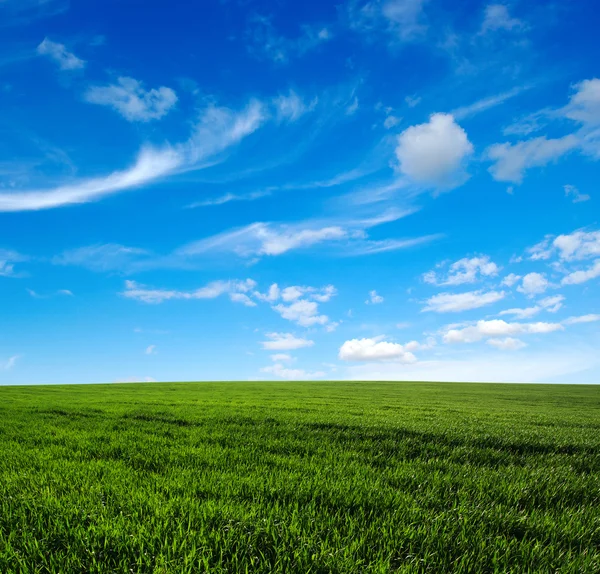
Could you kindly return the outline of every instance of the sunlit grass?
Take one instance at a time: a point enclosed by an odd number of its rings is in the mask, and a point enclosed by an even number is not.
[[[0,388],[0,572],[106,573],[357,572],[600,572],[600,386],[468,385],[405,383],[201,383]]]

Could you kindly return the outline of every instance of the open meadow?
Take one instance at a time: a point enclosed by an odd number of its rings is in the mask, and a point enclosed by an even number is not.
[[[0,573],[221,573],[552,572],[600,572],[600,386],[395,383],[257,383],[251,382],[22,387],[0,387]]]

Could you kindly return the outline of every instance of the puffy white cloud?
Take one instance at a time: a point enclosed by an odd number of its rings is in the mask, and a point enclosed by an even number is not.
[[[144,353],[147,355],[151,355],[156,354],[156,345],[150,345],[145,349]]]
[[[214,299],[224,294],[229,294],[231,301],[240,302],[247,305],[253,306],[256,304],[247,298],[241,297],[237,297],[248,292],[257,285],[251,278],[244,281],[215,281],[206,285],[207,286],[191,291],[184,291],[149,288],[134,281],[129,280],[125,281],[125,291],[120,294],[127,298],[136,300],[150,304],[158,304],[168,300]]]
[[[502,339],[488,339],[486,343],[500,350],[513,351],[519,350],[524,348],[528,345],[521,340],[514,338],[509,337]]]
[[[503,320],[480,320],[474,325],[458,329],[451,328],[444,334],[443,338],[445,343],[470,343],[477,342],[485,338],[495,338],[526,334],[543,334],[565,329],[560,323],[547,323],[543,322],[531,323],[509,323]]]
[[[373,290],[369,292],[369,297],[370,298],[365,301],[366,304],[380,304],[384,302],[384,298],[382,296],[378,295],[376,290]]]
[[[290,333],[282,333],[272,332],[265,335],[268,340],[261,343],[263,349],[273,351],[290,351],[313,346],[315,342],[303,338],[299,338]]]
[[[511,273],[504,278],[501,284],[510,288],[514,286],[521,278],[521,277],[522,276]]]
[[[288,305],[278,304],[272,308],[281,315],[285,319],[296,323],[301,326],[308,327],[316,324],[323,325],[327,323],[330,319],[325,315],[319,315],[318,306],[316,302],[303,299],[299,299]]]
[[[544,292],[549,288],[550,284],[544,275],[539,273],[534,272],[528,274],[523,277],[521,285],[516,290],[528,296],[533,296]]]
[[[170,88],[163,86],[156,89],[145,90],[141,82],[129,77],[119,77],[116,84],[104,86],[91,86],[84,95],[85,100],[90,103],[111,107],[130,122],[139,121],[146,122],[161,118],[166,115],[178,100],[176,93]]]
[[[524,23],[519,19],[511,17],[507,6],[503,4],[490,4],[485,7],[484,18],[480,32],[482,34],[502,30],[510,31],[520,29],[524,27]]]
[[[600,321],[600,314],[590,314],[582,316],[571,317],[563,321],[564,324],[569,325],[594,322]]]
[[[450,188],[462,184],[468,177],[464,170],[465,160],[472,154],[474,149],[465,132],[455,121],[452,115],[438,113],[431,116],[429,122],[409,127],[398,136],[398,144],[396,150],[396,154],[401,172],[417,184],[442,188]]]
[[[70,70],[81,69],[85,67],[85,62],[67,50],[63,44],[57,43],[46,38],[37,46],[37,53],[48,57],[56,62],[61,70]]]
[[[307,286],[291,286],[286,288],[281,291],[281,297],[283,301],[288,302],[294,301],[304,296],[319,302],[327,302],[338,293],[336,289],[333,285],[328,285],[322,288],[318,288]]]
[[[572,272],[565,276],[562,280],[562,285],[571,285],[580,284],[596,278],[600,277],[600,258],[592,264],[592,266],[584,270],[580,270]]]
[[[432,311],[440,313],[453,312],[459,312],[467,310],[479,308],[502,300],[505,296],[505,291],[490,291],[486,292],[482,291],[474,291],[459,294],[441,293],[430,298],[426,301],[427,305],[422,311]]]
[[[560,235],[553,240],[552,245],[558,252],[560,258],[569,261],[580,260],[600,256],[600,231],[587,232],[583,231],[577,231],[570,234],[564,235]],[[547,258],[545,253],[542,258]]]
[[[581,194],[575,186],[571,185],[564,185],[563,188],[565,192],[565,197],[572,197],[572,203],[579,203],[588,201],[592,198],[586,194]]]
[[[319,289],[314,287],[300,286],[291,286],[286,288],[281,291],[281,298],[284,302],[271,307],[284,318],[305,327],[316,325],[325,325],[329,323],[329,318],[325,315],[319,314],[318,304],[327,302],[338,293],[333,284]]]
[[[455,262],[450,265],[448,273],[445,278],[441,277],[434,271],[427,272],[423,276],[424,281],[431,284],[444,286],[457,285],[476,282],[481,277],[488,277],[497,275],[499,268],[495,263],[490,260],[489,256],[480,256],[482,257],[464,258]]]
[[[488,170],[497,181],[516,183],[522,183],[525,171],[533,167],[542,167],[580,146],[580,140],[572,133],[561,138],[553,139],[548,139],[544,136],[512,144],[508,143],[494,144],[488,148],[486,154],[489,159],[495,162]]]
[[[416,362],[416,357],[402,345],[394,343],[379,340],[379,338],[365,338],[361,339],[354,339],[347,341],[340,347],[339,354],[339,359],[347,361],[381,361],[392,360],[407,364]]]

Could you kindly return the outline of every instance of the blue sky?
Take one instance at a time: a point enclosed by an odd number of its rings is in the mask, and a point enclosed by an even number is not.
[[[421,0],[271,2],[227,0],[192,3],[118,0],[0,0],[0,384],[103,382],[157,380],[376,379],[600,383],[600,238],[598,174],[600,155],[600,46],[597,41],[598,13],[592,0],[541,3]]]

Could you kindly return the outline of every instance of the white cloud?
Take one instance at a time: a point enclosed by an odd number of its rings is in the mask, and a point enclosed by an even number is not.
[[[408,42],[421,39],[427,30],[427,26],[424,22],[423,9],[428,0],[375,0],[364,2],[353,0],[348,3],[347,8],[348,23],[351,29],[372,36],[379,36],[382,31],[387,32],[392,44],[399,42]]]
[[[17,362],[21,357],[20,355],[16,355],[8,358],[6,361],[0,362],[0,370],[10,370],[15,367],[15,366]]]
[[[538,303],[542,308],[551,313],[556,313],[562,308],[565,297],[560,295],[546,297],[538,302]]]
[[[489,277],[497,275],[499,268],[495,263],[490,260],[489,256],[480,256],[482,257],[464,258],[455,262],[450,265],[448,274],[446,278],[438,277],[435,271],[426,272],[423,276],[423,280],[427,283],[444,286],[457,285],[468,283],[473,283],[482,277]],[[437,267],[443,267],[443,263]]]
[[[525,334],[543,334],[565,329],[560,323],[546,323],[542,322],[532,323],[509,323],[502,320],[496,319],[487,321],[483,320],[478,321],[476,325],[470,326],[460,329],[450,329],[444,334],[443,338],[445,343],[472,343],[477,342],[485,338],[494,338]]]
[[[266,295],[256,291],[253,294],[254,297],[261,301],[266,302],[273,302],[280,298],[280,289],[276,283],[271,285]]]
[[[520,285],[516,290],[528,296],[531,296],[545,292],[548,288],[551,285],[543,274],[533,272],[528,274],[523,277],[521,287]]]
[[[433,311],[438,313],[455,312],[459,312],[482,307],[502,300],[505,296],[504,290],[500,292],[494,291],[485,292],[481,291],[474,291],[459,294],[441,293],[430,298],[426,301],[427,305],[422,311]]]
[[[4,249],[0,248],[0,277],[12,277],[14,278],[23,276],[21,274],[15,271],[14,264],[21,262],[26,261],[28,258],[14,251]]]
[[[57,43],[46,38],[38,45],[37,50],[38,54],[47,56],[56,62],[61,70],[70,70],[81,69],[85,67],[85,62],[67,50],[63,44]]]
[[[484,19],[481,28],[480,33],[483,34],[500,30],[510,31],[524,28],[524,23],[519,19],[511,17],[507,6],[502,4],[490,4],[485,7]]]
[[[402,345],[395,343],[380,341],[378,337],[374,339],[368,338],[348,340],[340,347],[339,354],[339,359],[347,361],[380,361],[391,360],[400,362],[405,364],[416,362],[416,357]]]
[[[353,219],[317,220],[288,224],[284,224],[257,222],[238,229],[228,231],[184,245],[172,253],[173,258],[185,259],[204,255],[220,253],[231,253],[244,258],[253,258],[265,256],[278,256],[293,250],[306,249],[323,243],[335,243],[348,255],[362,255],[410,247],[438,238],[438,235],[402,240],[391,240],[374,241],[367,239],[367,229],[375,226],[402,218],[414,212],[414,210],[390,210],[377,217],[366,219]]]
[[[278,64],[287,64],[290,59],[300,57],[313,50],[333,37],[330,29],[324,26],[317,26],[305,25],[301,26],[302,33],[295,38],[289,38],[278,34],[269,18],[257,14],[251,20],[247,35],[249,41],[248,50],[254,56],[271,60]]]
[[[565,197],[572,197],[572,203],[579,203],[588,201],[592,198],[586,194],[581,194],[575,186],[571,185],[564,185],[563,188],[565,192]]]
[[[325,376],[325,373],[321,371],[310,372],[300,369],[291,369],[280,363],[276,363],[276,364],[261,368],[261,372],[271,374],[286,380],[308,380],[320,378]]]
[[[272,308],[285,319],[296,323],[301,326],[308,327],[317,324],[322,325],[326,324],[329,320],[327,316],[318,314],[318,306],[317,302],[300,299],[288,305],[278,304]]]
[[[403,119],[393,115],[388,115],[384,122],[384,126],[386,129],[390,129],[395,126],[399,124],[402,120]]]
[[[418,96],[406,96],[405,99],[406,104],[411,108],[415,107],[420,103],[422,98]]]
[[[600,159],[600,133],[598,129],[600,122],[600,79],[595,78],[576,83],[569,102],[564,108],[556,110],[542,110],[525,119],[524,125],[518,124],[507,129],[505,133],[528,133],[539,129],[538,118],[545,115],[549,118],[567,118],[579,124],[577,130],[560,138],[550,139],[544,136],[522,141],[513,145],[508,143],[491,145],[487,150],[487,157],[496,163],[488,169],[496,180],[521,183],[526,170],[533,167],[542,167],[571,151],[577,150],[590,155],[595,159]]]
[[[509,288],[514,286],[521,278],[521,276],[513,273],[511,273],[504,278],[501,284],[501,285],[509,287]]]
[[[521,340],[509,337],[508,337],[503,339],[488,339],[487,344],[492,346],[500,350],[513,351],[519,350],[524,348],[528,345]]]
[[[274,354],[270,356],[271,360],[274,362],[291,362],[295,360],[291,355],[283,353],[277,353],[279,354]]]
[[[275,108],[276,117],[278,121],[286,121],[293,122],[297,120],[306,113],[313,110],[317,102],[315,99],[308,107],[297,93],[290,89],[288,95],[280,95],[273,99],[273,104]]]
[[[507,358],[494,352],[471,354],[455,359],[420,361],[411,365],[401,365],[391,362],[369,363],[348,367],[348,378],[359,381],[370,380],[439,381],[460,382],[549,382],[558,380],[562,377],[570,376],[571,380],[575,378],[581,382],[597,383],[596,372],[591,371],[586,375],[584,371],[598,367],[600,362],[592,347],[582,347],[565,348],[562,344],[559,349],[549,349],[539,352],[531,352],[523,351]]]
[[[551,313],[556,313],[562,308],[565,297],[561,295],[557,295],[555,296],[550,296],[538,301],[537,305],[527,308],[522,309],[522,308],[509,309],[501,312],[499,315],[512,315],[518,319],[528,319],[544,310]]]
[[[249,278],[244,281],[215,281],[193,291],[184,291],[149,288],[134,281],[129,280],[125,281],[125,291],[120,294],[127,298],[136,300],[150,304],[158,304],[168,300],[214,299],[224,294],[228,294],[231,300],[236,302],[247,303],[245,298],[236,297],[236,295],[245,294],[255,287],[256,283]]]
[[[369,297],[370,298],[365,301],[366,304],[380,304],[384,302],[384,298],[381,296],[377,294],[376,290],[373,290],[369,292]]]
[[[147,355],[151,355],[156,354],[156,345],[150,345],[145,349],[144,353]]]
[[[511,315],[520,320],[524,319],[528,319],[538,314],[543,309],[539,306],[533,306],[535,307],[521,308],[514,308],[505,310],[499,313],[500,316]]]
[[[462,184],[468,177],[464,169],[464,164],[467,158],[472,154],[474,149],[465,132],[455,121],[452,115],[438,113],[431,116],[429,122],[409,127],[399,135],[396,154],[401,172],[417,184],[442,188],[450,188]]]
[[[596,278],[600,277],[600,258],[592,264],[592,266],[584,270],[580,270],[576,271],[570,273],[562,279],[562,285],[574,285],[583,283]]]
[[[119,77],[116,84],[104,86],[91,86],[84,95],[85,100],[90,103],[111,107],[130,122],[139,121],[146,122],[162,118],[178,101],[176,93],[170,88],[162,86],[156,89],[145,90],[141,82],[130,77]]]
[[[355,96],[350,104],[347,106],[345,111],[346,115],[351,116],[355,114],[359,108],[359,102],[358,97]]]
[[[100,244],[69,250],[64,252],[60,255],[53,258],[52,263],[56,265],[72,265],[81,266],[96,272],[120,271],[131,268],[135,262],[151,256],[150,253],[142,249],[134,248],[116,244]]]
[[[569,325],[594,322],[600,321],[600,314],[590,314],[576,317],[571,317],[563,321],[564,324]]]
[[[570,98],[570,103],[561,110],[564,116],[575,121],[591,126],[600,124],[600,79],[595,78],[582,81],[574,85],[574,92]]]
[[[321,289],[312,287],[294,286],[285,288],[281,293],[281,297],[284,302],[271,307],[285,319],[296,323],[301,326],[307,327],[315,325],[325,325],[329,323],[329,317],[325,315],[319,314],[318,304],[328,302],[337,292],[334,286],[329,285]]]
[[[502,104],[523,92],[527,87],[517,87],[505,92],[479,100],[472,104],[455,109],[451,113],[455,119],[459,120],[476,115],[482,112]]]
[[[548,139],[544,136],[512,144],[508,143],[494,144],[487,149],[486,154],[489,159],[495,162],[489,169],[494,179],[505,182],[522,183],[525,171],[533,167],[542,167],[555,160],[578,147],[580,143],[579,138],[572,134],[556,139]]]
[[[569,261],[581,260],[594,257],[600,256],[600,231],[587,232],[583,231],[577,231],[567,235],[560,235],[553,240],[552,245],[558,252],[561,259]],[[549,257],[552,252],[543,252],[537,257],[532,257],[532,259],[537,258],[544,259]],[[531,249],[535,250],[537,246]],[[534,252],[536,254],[539,250]]]
[[[290,333],[280,333],[274,332],[265,334],[268,340],[261,343],[263,349],[271,351],[290,351],[313,346],[315,342],[303,338],[299,338]]]
[[[6,192],[0,193],[0,212],[10,212],[48,209],[73,204],[88,203],[109,195],[142,186],[177,172],[200,169],[210,162],[214,163],[218,161],[217,155],[236,144],[259,128],[265,120],[263,107],[258,101],[252,101],[244,110],[237,112],[228,109],[211,106],[204,109],[191,137],[184,143],[157,149],[149,147],[142,148],[133,166],[123,171],[116,171],[106,176],[81,180],[75,183],[42,190]]]

